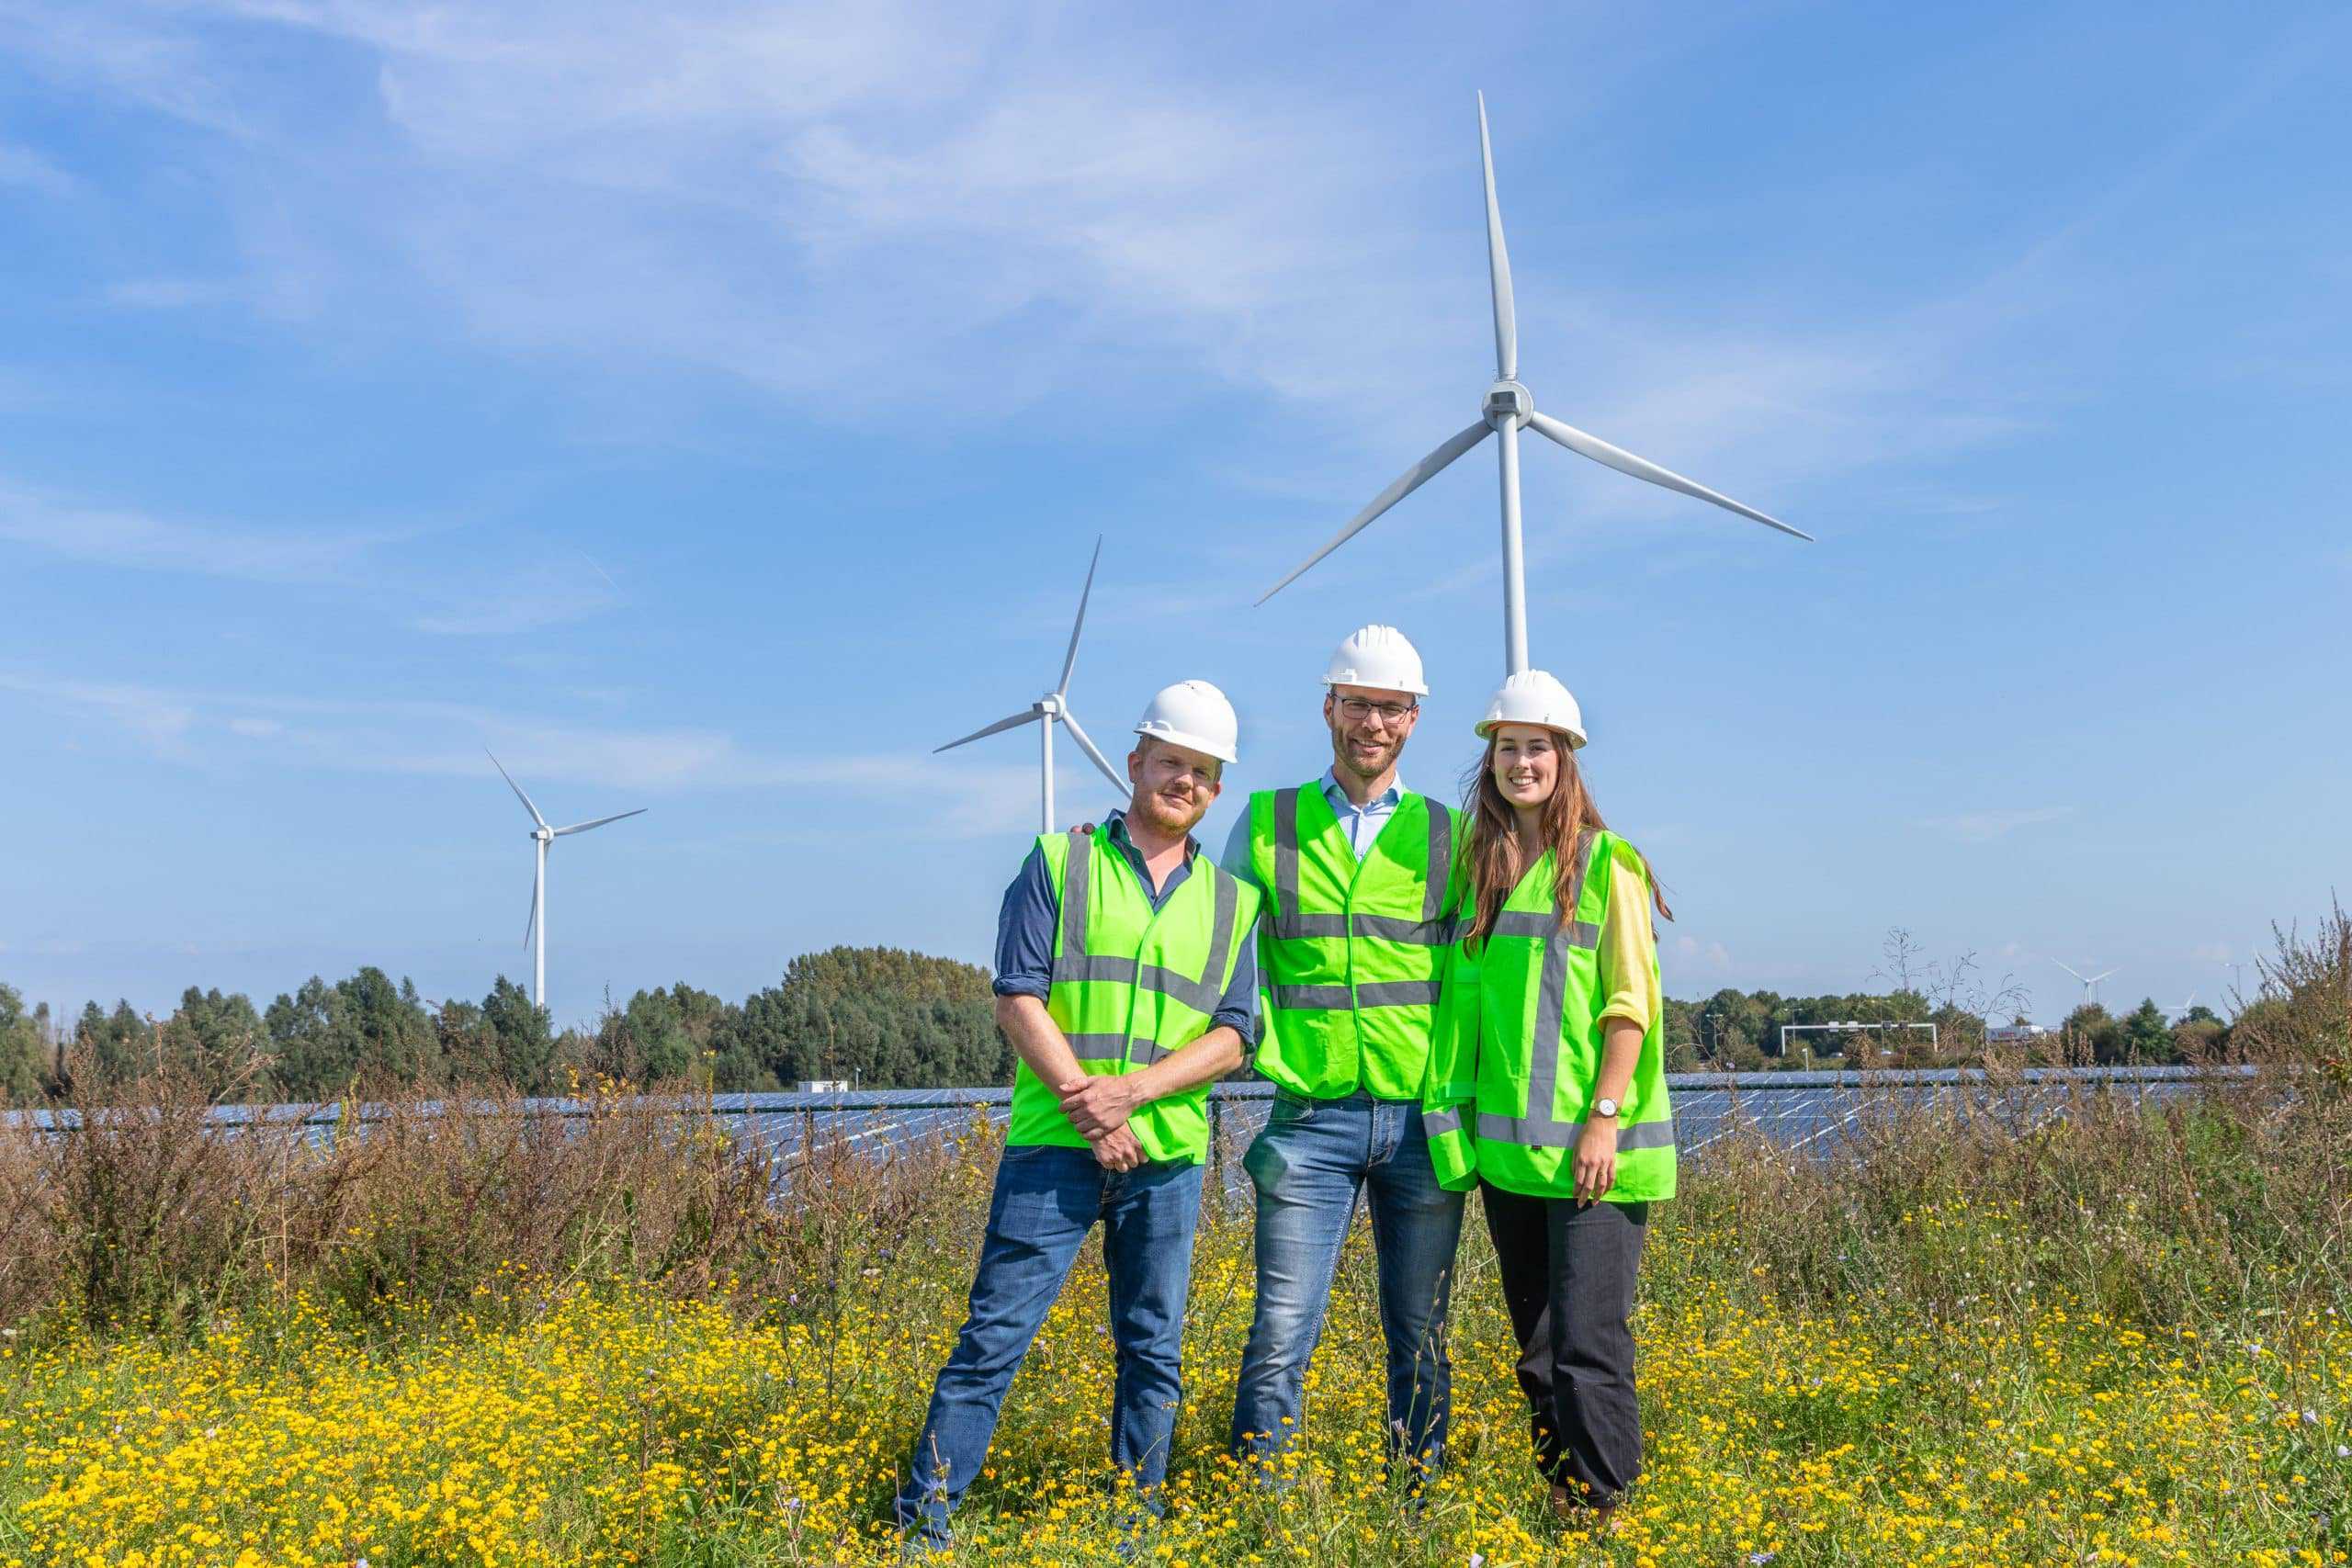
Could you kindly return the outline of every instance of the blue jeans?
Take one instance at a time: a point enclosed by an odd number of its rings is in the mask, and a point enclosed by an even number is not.
[[[1239,1375],[1229,1445],[1245,1461],[1274,1455],[1303,1429],[1303,1380],[1319,1338],[1343,1241],[1360,1196],[1368,1199],[1375,1247],[1381,1318],[1386,1350],[1388,1428],[1392,1449],[1432,1469],[1442,1457],[1449,1414],[1451,1371],[1443,1332],[1465,1195],[1442,1189],[1434,1176],[1418,1103],[1375,1100],[1362,1092],[1345,1099],[1310,1100],[1283,1091],[1244,1161],[1257,1189],[1255,1314]]]
[[[1006,1392],[1096,1220],[1104,1222],[1110,1314],[1117,1366],[1111,1422],[1113,1461],[1148,1498],[1164,1478],[1182,1391],[1181,1339],[1202,1184],[1201,1165],[1157,1161],[1120,1174],[1101,1168],[1091,1149],[1049,1145],[1007,1147],[997,1174],[980,1258],[958,1341],[939,1378],[894,1511],[899,1527],[930,1546],[948,1544],[948,1516],[981,1468]]]

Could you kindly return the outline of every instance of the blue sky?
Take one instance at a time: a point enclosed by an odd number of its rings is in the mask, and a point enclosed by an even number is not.
[[[2352,35],[2339,7],[2147,6],[1531,7],[1502,26],[1420,8],[775,6],[49,5],[0,2],[0,976],[37,999],[166,1005],[190,982],[273,994],[371,962],[449,997],[522,973],[528,826],[481,754],[492,745],[557,820],[652,807],[554,854],[549,982],[560,1020],[675,978],[740,998],[811,946],[885,942],[985,960],[998,897],[1035,823],[1029,734],[928,753],[1050,685],[1091,541],[1108,536],[1074,705],[1107,746],[1159,683],[1203,675],[1236,698],[1246,748],[1211,833],[1242,796],[1320,768],[1316,677],[1331,642],[1363,620],[1393,621],[1420,643],[1434,683],[1407,780],[1451,793],[1500,665],[1493,458],[1482,447],[1261,610],[1250,602],[1405,466],[1473,416],[1491,367],[1472,90],[1487,90],[1519,297],[1522,370],[1540,407],[1808,528],[1808,547],[1534,445],[1525,451],[1532,647],[1583,701],[1598,798],[1656,862],[1682,917],[1662,938],[1669,991],[1862,987],[1889,926],[2018,976],[2053,1019],[2076,990],[2045,956],[2119,967],[2109,998],[2215,997],[2276,919],[2311,919],[2347,868],[2352,546],[2340,497],[2352,367],[2352,114],[2333,78]],[[1105,804],[1066,766],[1070,815]]]

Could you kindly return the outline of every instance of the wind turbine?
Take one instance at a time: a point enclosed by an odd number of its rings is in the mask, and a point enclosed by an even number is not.
[[[2061,961],[2052,958],[2052,962],[2084,985],[2085,989],[2084,1005],[2093,1005],[2097,1002],[2096,985],[2118,972],[2112,968],[2094,976],[2085,976]]]
[[[2174,1008],[2165,1010],[2168,1013],[2176,1013],[2184,1021],[2196,1006],[2197,992],[2192,989],[2185,1001]]]
[[[1023,710],[933,750],[935,755],[984,737],[1033,722],[1040,722],[1041,830],[1049,834],[1055,830],[1053,731],[1057,722],[1067,728],[1072,738],[1124,799],[1131,792],[1131,783],[1114,771],[1085,732],[1069,705],[1067,690],[1074,666],[1091,585],[1102,542],[1098,536],[1057,685]]]
[[[1498,436],[1504,592],[1504,631],[1507,673],[1517,674],[1528,669],[1518,438],[1521,428],[1529,426],[1571,452],[1647,482],[1707,502],[1800,539],[1812,540],[1809,535],[1534,409],[1531,391],[1518,380],[1517,335],[1512,286],[1496,190],[1483,93],[1477,96],[1498,377],[1487,391],[1478,421],[1454,434],[1385,489],[1329,541],[1259,600],[1261,604],[1492,433]]]
[[[559,828],[551,827],[529,798],[494,756],[486,752],[530,816],[535,825],[531,836],[536,845],[536,871],[530,914],[524,941],[525,947],[534,949],[534,976],[533,999],[535,1006],[545,1008],[545,887],[548,854],[552,842],[558,838],[582,832],[645,812],[645,807]]]

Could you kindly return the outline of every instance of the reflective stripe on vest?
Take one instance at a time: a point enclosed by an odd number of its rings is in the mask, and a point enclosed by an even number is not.
[[[1601,848],[1600,836],[1589,829],[1579,839],[1565,904],[1571,919],[1561,925],[1554,909],[1504,909],[1497,919],[1493,935],[1543,942],[1533,1017],[1525,1046],[1527,1067],[1523,1112],[1480,1109],[1475,1121],[1481,1171],[1512,1190],[1568,1185],[1566,1163],[1556,1152],[1574,1148],[1586,1122],[1559,1116],[1560,1073],[1572,1043],[1589,1047],[1596,1071],[1599,1058],[1598,1017],[1568,1015],[1571,954],[1596,952],[1611,890],[1604,882],[1588,900],[1587,883]],[[1673,1194],[1675,1134],[1662,1063],[1662,1019],[1651,1020],[1627,1096],[1627,1113],[1638,1119],[1617,1125],[1619,1156],[1647,1156],[1646,1160],[1621,1160],[1618,1195],[1631,1201]],[[1449,1110],[1423,1116],[1431,1137],[1462,1130],[1461,1111]],[[1482,956],[1482,987],[1501,981],[1501,974],[1490,972],[1500,955],[1490,943]],[[1587,994],[1577,1010],[1585,1016],[1605,1003],[1605,997]],[[1488,1034],[1480,1041],[1480,1050],[1510,1049]],[[1524,949],[1514,973],[1524,986]],[[1482,1100],[1489,1081],[1481,1074]],[[1585,1093],[1569,1097],[1581,1105]]]
[[[1059,905],[1046,1007],[1089,1075],[1123,1074],[1150,1066],[1207,1032],[1234,971],[1261,899],[1259,894],[1202,855],[1193,855],[1184,880],[1156,908],[1117,846],[1081,828],[1039,840]],[[1206,1152],[1205,1085],[1145,1104],[1128,1121],[1148,1159],[1197,1161]],[[1050,1089],[1023,1063],[1016,1068],[1010,1143],[1085,1145]]]
[[[1170,997],[1197,1012],[1213,1014],[1221,999],[1231,964],[1217,962],[1231,953],[1240,887],[1229,874],[1216,874],[1214,916],[1202,974],[1196,977],[1157,964],[1141,964],[1134,956],[1087,953],[1087,925],[1091,905],[1091,853],[1080,853],[1074,842],[1066,867],[1061,900],[1061,935],[1050,974],[1050,983],[1106,982],[1128,986]],[[1197,857],[1190,875],[1199,875],[1215,865]],[[1176,1047],[1160,1048],[1154,1043],[1153,1061]],[[1080,1036],[1092,1043],[1106,1037]]]
[[[1422,1083],[1443,965],[1454,938],[1453,908],[1456,823],[1451,809],[1425,796],[1408,794],[1360,852],[1351,844],[1319,784],[1260,793],[1249,804],[1252,873],[1270,898],[1263,915],[1261,982],[1268,1007],[1256,1064],[1263,1077],[1309,1098],[1336,1098],[1363,1090],[1383,1099],[1413,1099]]]
[[[1359,937],[1409,945],[1440,946],[1450,944],[1454,935],[1453,921],[1442,917],[1453,857],[1453,814],[1437,802],[1425,800],[1429,852],[1421,916],[1417,919],[1369,913],[1300,913],[1298,810],[1301,789],[1293,787],[1274,792],[1275,910],[1269,930],[1277,940]]]

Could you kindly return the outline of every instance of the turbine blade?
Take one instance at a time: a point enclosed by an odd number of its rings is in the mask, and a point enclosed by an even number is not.
[[[494,756],[486,747],[485,751],[528,812],[537,827],[546,828],[548,824],[536,807]]]
[[[934,754],[961,746],[969,742],[1033,721],[1040,716],[1033,709],[1001,719],[970,734],[934,749]]]
[[[2067,964],[2054,957],[2050,960],[2079,981],[2085,981],[2086,977]]]
[[[1320,549],[1256,601],[1261,605],[1408,494],[1483,440],[1492,430],[1483,420],[1455,434],[1394,481]]]
[[[559,837],[583,831],[630,817],[641,814],[650,808],[637,808],[632,810],[554,829],[555,836]]]
[[[1764,513],[1543,413],[1535,412],[1529,417],[1532,426],[1549,438],[1574,453],[1631,476],[1709,502],[1795,537],[1812,542],[1813,536]]]
[[[2091,983],[2097,983],[2111,976],[2117,970],[2112,968],[2098,975],[2087,977]]]
[[[1498,378],[1503,380],[1516,380],[1517,360],[1515,306],[1505,241],[1498,208],[1486,109],[1482,92],[1477,96],[1486,211],[1490,267],[1490,283],[1495,323]]]
[[[1133,786],[1130,781],[1121,778],[1066,707],[1061,714],[1061,720],[1080,748],[1102,773],[1114,789],[1131,794]]]
[[[1060,678],[1056,689],[1056,694],[1065,695],[1073,670],[1081,630],[1091,592],[1091,583],[1099,559],[1102,540],[1099,535],[1088,571]]]
[[[533,893],[526,920],[526,928],[523,942],[524,951],[528,952],[531,946],[533,933],[535,930],[538,901],[537,875],[535,871],[535,882]]]

